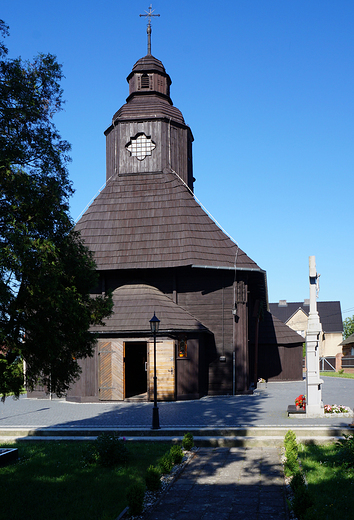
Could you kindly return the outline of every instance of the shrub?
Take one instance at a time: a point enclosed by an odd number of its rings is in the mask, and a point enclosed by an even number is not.
[[[284,442],[285,446],[290,442],[294,443],[295,441],[296,443],[296,435],[293,430],[288,430],[286,434],[285,435]]]
[[[143,510],[143,505],[145,493],[145,487],[143,484],[136,482],[129,487],[127,491],[127,497],[130,514],[133,516],[141,514]]]
[[[294,498],[292,504],[292,508],[295,515],[298,519],[303,519],[308,509],[313,505],[313,501],[306,486],[304,486],[297,489],[294,494]]]
[[[290,485],[294,493],[299,489],[304,489],[306,485],[305,482],[305,480],[303,474],[299,471],[294,474],[292,479],[290,483]]]
[[[297,458],[292,451],[291,454],[287,457],[285,462],[284,465],[284,472],[287,477],[293,475],[299,471],[299,466]]]
[[[173,462],[170,453],[166,453],[163,457],[160,458],[158,464],[162,474],[169,474],[173,466]]]
[[[339,449],[342,453],[345,458],[345,462],[350,466],[354,466],[354,436],[352,433],[351,435],[343,434],[344,438],[339,440],[336,444]]]
[[[120,464],[125,464],[128,459],[128,450],[125,443],[124,439],[120,439],[118,434],[115,433],[111,434],[107,433],[103,433],[97,437],[97,438],[94,442],[94,452],[96,459],[101,465],[106,466],[114,466]]]
[[[288,445],[288,446],[285,450],[285,455],[287,459],[292,458],[297,459],[298,457],[298,448],[297,444],[295,445]]]
[[[182,441],[182,445],[185,450],[190,451],[191,449],[194,445],[194,441],[193,436],[191,432],[186,432],[188,433],[185,433]]]
[[[284,464],[284,472],[287,477],[293,475],[299,471],[298,456],[298,447],[295,433],[290,429],[286,434],[284,440],[285,450],[285,454],[286,460]]]
[[[183,453],[182,448],[178,445],[173,445],[170,450],[170,454],[172,459],[173,464],[180,464],[182,461],[183,457]]]
[[[319,516],[319,514],[317,509],[314,504],[312,506],[308,508],[305,512],[303,516],[303,520],[318,520]]]
[[[98,461],[98,456],[96,451],[92,444],[89,445],[84,447],[82,454],[82,460],[85,466],[88,465],[92,465],[97,463]]]
[[[313,504],[313,500],[311,497],[307,488],[304,476],[300,471],[298,459],[298,446],[295,433],[290,429],[285,436],[284,440],[286,460],[284,464],[284,472],[287,477],[293,475],[293,477],[290,484],[294,494],[294,497],[291,504],[292,509],[296,517],[301,520],[305,519],[306,514],[308,513]]]
[[[288,452],[292,451],[296,452],[296,457],[298,454],[298,447],[296,439],[296,435],[292,430],[288,430],[288,431],[285,436],[284,441],[284,445],[287,453]]]
[[[289,430],[285,436],[284,442],[285,448],[285,454],[286,458],[294,458],[294,456],[297,460],[298,454],[298,446],[295,433],[291,430]]]
[[[145,480],[146,484],[148,490],[153,491],[157,491],[160,489],[161,485],[161,471],[159,467],[156,467],[152,465],[150,465],[146,472],[145,476]]]

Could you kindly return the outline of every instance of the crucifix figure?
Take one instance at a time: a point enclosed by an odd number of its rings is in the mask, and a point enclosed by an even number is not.
[[[152,3],[149,7],[149,11],[145,11],[146,14],[141,14],[138,16],[148,18],[147,30],[148,40],[148,50],[147,54],[150,55],[151,55],[151,31],[152,33],[151,24],[151,18],[160,16],[160,14],[153,14],[154,12],[154,10],[152,10]]]

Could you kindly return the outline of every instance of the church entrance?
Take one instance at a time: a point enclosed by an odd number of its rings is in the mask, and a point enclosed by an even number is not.
[[[147,342],[125,342],[124,347],[124,388],[125,386],[124,398],[127,398],[137,396],[147,397]]]

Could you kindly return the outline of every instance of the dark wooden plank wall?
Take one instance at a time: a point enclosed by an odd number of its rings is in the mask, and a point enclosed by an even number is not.
[[[248,390],[249,386],[249,368],[248,345],[248,314],[247,291],[247,285],[241,280],[242,288],[242,292],[245,292],[245,300],[237,302],[237,322],[235,325],[235,365],[236,392],[244,392]]]
[[[191,133],[188,127],[184,127],[165,120],[157,121],[126,122],[120,122],[107,134],[106,141],[106,179],[117,173],[121,174],[160,172],[167,168],[172,168],[187,184],[191,182],[192,170],[192,148],[190,144],[192,139]],[[135,157],[131,157],[125,146],[137,134],[142,132],[151,137],[156,146],[151,155],[140,161]]]
[[[248,345],[247,302],[238,305],[238,320],[236,324],[232,311],[234,307],[234,273],[229,271],[202,269],[192,269],[189,276],[178,276],[177,286],[178,303],[196,317],[214,334],[217,357],[210,363],[209,372],[209,394],[216,394],[233,393],[233,352],[236,346],[236,391],[242,391],[248,388],[248,372],[247,359]],[[220,361],[220,356],[225,356],[226,362]]]
[[[167,131],[167,154],[168,152],[166,167],[170,166],[183,180],[188,185],[188,130],[172,125],[174,124],[166,123],[162,130]]]
[[[118,173],[119,169],[119,159],[116,147],[118,146],[119,138],[119,128],[113,126],[106,135],[106,181],[110,180],[110,177]]]
[[[237,292],[239,301],[237,309],[237,319],[232,312],[234,305],[234,272],[227,270],[183,268],[139,271],[139,276],[136,271],[121,273],[105,273],[106,287],[115,288],[124,283],[143,282],[155,286],[188,311],[194,316],[214,334],[215,345],[211,346],[209,341],[209,354],[205,356],[204,363],[210,367],[198,365],[201,373],[208,370],[208,394],[231,394],[233,390],[233,351],[236,350],[236,392],[243,392],[247,390],[249,385],[248,350],[248,328],[247,273],[238,273],[238,282],[243,289]],[[225,356],[227,362],[220,362],[220,356]],[[213,359],[209,358],[214,347]],[[244,295],[244,300],[240,295]]]
[[[303,349],[302,345],[294,346],[260,345],[259,350],[258,377],[268,380],[296,381],[300,381],[303,379],[302,358],[302,353]]]
[[[197,338],[191,338],[187,340],[187,358],[178,358],[177,356],[176,363],[177,385],[177,400],[198,398],[202,396],[199,386],[199,342]]]
[[[67,394],[67,401],[76,401],[80,402],[85,401],[98,401],[98,346],[96,346],[93,357],[89,357],[84,359],[79,360],[79,364],[82,369],[82,373],[80,377],[71,387]]]

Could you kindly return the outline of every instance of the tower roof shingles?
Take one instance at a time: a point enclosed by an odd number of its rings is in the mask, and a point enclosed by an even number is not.
[[[185,122],[181,111],[170,103],[165,98],[154,92],[144,92],[143,95],[136,95],[120,108],[113,116],[113,123],[118,120],[131,121],[145,119],[159,119],[164,118],[171,119],[183,125],[186,123]]]
[[[212,267],[234,268],[236,260],[236,267],[248,270],[261,270],[214,222],[201,207],[177,175],[169,173],[123,175],[110,180],[79,221],[76,226],[89,249],[93,251],[98,270],[146,268],[161,268],[194,265]]]

